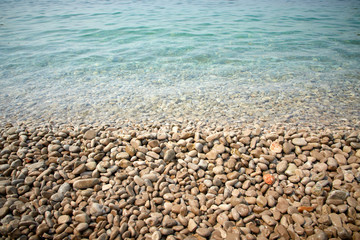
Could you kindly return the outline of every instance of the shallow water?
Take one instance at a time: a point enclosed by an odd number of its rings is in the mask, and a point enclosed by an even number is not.
[[[100,121],[116,121],[122,119],[133,119],[137,120],[182,118],[207,120],[246,121],[260,120],[282,122],[306,122],[316,124],[320,121],[338,122],[344,119],[356,124],[360,119],[360,1],[308,1],[210,1],[206,0],[192,1],[51,1],[10,0],[0,2],[0,117],[4,121],[21,121],[25,120],[42,121],[54,120],[87,122]]]

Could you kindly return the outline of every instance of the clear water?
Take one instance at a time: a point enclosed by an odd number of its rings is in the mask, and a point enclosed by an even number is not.
[[[304,121],[317,122],[322,116],[331,122],[343,119],[358,121],[360,117],[360,0],[299,1],[291,0],[260,1],[202,0],[109,1],[81,0],[75,1],[25,0],[21,1],[3,0],[0,4],[0,119],[10,121],[59,119],[65,121],[112,121],[120,119],[169,119],[181,117],[191,119],[225,119],[232,121],[259,119],[282,121]]]

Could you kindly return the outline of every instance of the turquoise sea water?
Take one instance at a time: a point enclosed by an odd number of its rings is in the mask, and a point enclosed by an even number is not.
[[[2,120],[41,120],[60,119],[66,121],[81,121],[159,118],[167,119],[180,117],[206,119],[221,118],[233,121],[251,118],[282,121],[300,120],[317,122],[322,116],[333,122],[342,119],[360,120],[360,0],[300,1],[290,0],[260,1],[212,0],[184,1],[177,0],[133,1],[98,1],[2,0],[0,5],[0,115]]]

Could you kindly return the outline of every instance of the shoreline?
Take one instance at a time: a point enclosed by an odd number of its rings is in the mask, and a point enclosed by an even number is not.
[[[146,239],[271,239],[279,237],[294,239],[360,238],[360,133],[358,125],[342,124],[327,126],[296,126],[289,124],[243,123],[224,125],[217,123],[184,120],[167,122],[137,123],[128,121],[106,126],[61,124],[56,122],[32,124],[23,122],[14,125],[3,123],[0,128],[0,182],[1,186],[0,199],[0,234],[4,237],[27,239],[67,239],[94,238],[105,239],[121,239],[125,238]]]

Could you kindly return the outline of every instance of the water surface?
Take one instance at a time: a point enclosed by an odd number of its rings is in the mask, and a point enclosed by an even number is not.
[[[20,121],[24,120],[45,121],[52,119],[67,121],[115,121],[121,119],[169,119],[178,118],[210,120],[223,119],[229,121],[262,120],[283,122],[294,121],[316,123],[320,120],[334,122],[345,119],[357,122],[360,117],[360,67],[360,1],[352,0],[306,1],[231,1],[227,0],[169,1],[160,0],[150,1],[52,1],[48,0],[32,1],[5,0],[0,2],[0,117],[4,121]]]

